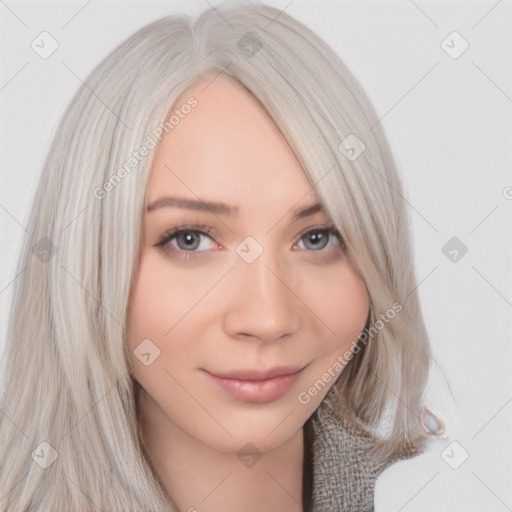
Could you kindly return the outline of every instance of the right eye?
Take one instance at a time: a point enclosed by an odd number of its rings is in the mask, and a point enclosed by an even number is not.
[[[212,227],[204,226],[181,226],[172,229],[163,234],[159,241],[155,246],[160,247],[168,254],[178,257],[189,258],[199,256],[199,253],[207,251],[213,248],[212,246],[213,240],[210,235],[213,231]]]

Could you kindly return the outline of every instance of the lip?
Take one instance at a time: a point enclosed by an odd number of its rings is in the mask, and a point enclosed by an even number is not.
[[[254,369],[240,370],[219,374],[215,374],[204,370],[207,375],[223,390],[229,394],[234,398],[241,401],[251,403],[268,403],[276,400],[283,396],[293,385],[298,379],[305,367],[277,367],[266,370],[258,370]]]

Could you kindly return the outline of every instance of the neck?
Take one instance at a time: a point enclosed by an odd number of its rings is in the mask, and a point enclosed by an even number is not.
[[[263,512],[282,511],[291,512],[302,511],[302,471],[304,451],[303,428],[298,431],[284,443],[274,449],[261,453],[261,458],[218,450],[191,436],[170,420],[157,405],[141,390],[139,402],[141,429],[147,454],[166,491],[179,511],[186,512],[206,512],[236,510],[249,510],[253,512]]]

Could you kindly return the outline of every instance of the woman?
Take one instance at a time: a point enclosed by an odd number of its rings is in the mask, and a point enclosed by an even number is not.
[[[114,50],[91,74],[66,111],[48,156],[31,213],[30,232],[24,245],[8,331],[4,395],[2,399],[0,494],[4,510],[277,510],[372,510],[376,477],[395,460],[410,458],[425,449],[428,436],[442,434],[442,422],[421,403],[432,356],[417,297],[406,212],[398,193],[401,188],[390,151],[371,104],[344,64],[315,34],[286,14],[263,4],[207,10],[193,25],[185,18],[167,17],[146,26]]]

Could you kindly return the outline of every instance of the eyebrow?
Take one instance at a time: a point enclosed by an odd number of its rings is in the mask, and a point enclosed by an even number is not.
[[[201,211],[208,211],[212,213],[237,217],[239,209],[235,206],[230,206],[224,203],[214,202],[200,201],[176,197],[166,196],[158,199],[146,207],[148,213],[164,207],[173,207]],[[322,204],[317,203],[295,212],[293,216],[294,220],[306,217],[323,210]]]

